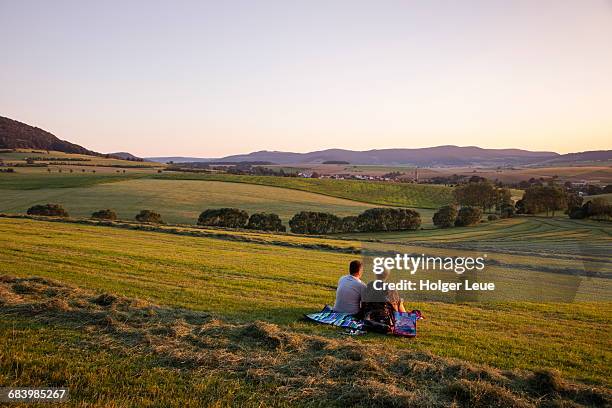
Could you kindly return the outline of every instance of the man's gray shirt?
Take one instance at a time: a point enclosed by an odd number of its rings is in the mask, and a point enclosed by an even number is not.
[[[339,279],[336,294],[336,300],[333,308],[334,312],[355,314],[360,311],[360,304],[366,285],[360,280],[351,275],[345,275]]]

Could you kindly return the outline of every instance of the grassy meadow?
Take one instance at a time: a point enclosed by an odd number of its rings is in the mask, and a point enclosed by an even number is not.
[[[115,168],[102,165],[93,173],[75,166],[51,166],[52,173],[43,168],[17,168],[17,173],[0,173],[0,213],[22,213],[33,204],[61,203],[73,218],[66,220],[11,216],[0,218],[0,384],[4,385],[70,386],[72,395],[68,406],[217,406],[431,406],[604,406],[611,401],[612,264],[609,254],[612,235],[612,223],[554,217],[523,217],[487,222],[469,228],[431,229],[432,209],[449,202],[453,189],[439,186],[353,181],[159,172],[154,168]],[[426,317],[415,340],[371,334],[350,338],[337,329],[305,322],[300,317],[334,301],[335,287],[351,259],[392,252],[462,257],[488,254],[487,269],[479,278],[497,282],[500,297],[482,297],[476,302],[450,296],[430,299],[404,295],[407,308],[420,309]],[[426,229],[411,232],[352,234],[318,237],[190,226],[204,208],[230,207],[278,213],[285,222],[298,210],[325,211],[340,215],[356,214],[379,204],[417,207]],[[100,208],[114,208],[122,220],[130,220],[142,208],[159,211],[168,225],[141,224],[131,221],[99,222],[83,219]]]
[[[564,216],[548,217],[524,216],[482,223],[468,228],[434,229],[419,231],[418,235],[408,232],[390,232],[359,234],[343,234],[342,236],[350,239],[381,240],[386,242],[418,244],[428,246],[437,246],[444,248],[486,249],[490,250],[539,256],[551,254],[574,259],[575,255],[583,254],[587,258],[597,257],[609,259],[609,249],[612,244],[612,227],[611,223],[588,220],[573,220]]]
[[[66,169],[73,167],[84,167],[97,166],[101,167],[108,166],[114,166],[126,168],[134,167],[135,168],[161,168],[166,166],[159,163],[144,161],[132,161],[120,159],[61,152],[57,151],[50,151],[26,149],[17,149],[9,152],[3,151],[0,152],[0,160],[4,162],[8,165],[25,164],[27,158],[31,158],[35,159],[35,163],[44,164],[49,164],[57,167],[61,166]]]
[[[170,173],[162,173],[151,177],[162,179],[187,179],[232,182],[272,186],[305,191],[368,203],[373,204],[435,209],[452,202],[452,189],[448,186],[402,183],[397,183],[351,180],[316,179],[304,178],[220,174]]]
[[[125,171],[112,168],[100,168],[96,173],[76,171],[59,173],[55,168],[51,173],[41,168],[17,168],[17,173],[0,173],[0,212],[14,213],[25,212],[31,205],[50,202],[63,205],[72,216],[84,217],[101,208],[113,208],[121,219],[131,219],[142,209],[149,209],[159,212],[166,222],[194,224],[202,210],[209,208],[236,207],[250,212],[275,212],[286,222],[298,211],[325,211],[341,216],[355,215],[377,205],[377,197],[382,196],[391,189],[407,196],[417,192],[414,202],[420,205],[431,204],[430,197],[447,200],[449,195],[445,188],[438,186],[403,184],[391,184],[354,181],[303,179],[268,177],[166,173],[160,174],[155,170],[129,169]],[[431,218],[435,210],[428,208],[417,208],[422,218],[422,225],[427,228],[432,226]],[[344,183],[349,187],[346,191],[330,189],[333,183]]]
[[[146,300],[165,306],[212,313],[235,323],[261,319],[300,332],[337,338],[342,335],[336,330],[299,321],[301,314],[321,308],[323,304],[333,302],[335,284],[355,255],[304,248],[288,248],[273,244],[241,242],[94,226],[5,218],[0,220],[0,232],[4,238],[0,248],[0,270],[8,274],[21,277],[41,276],[101,293],[105,292]],[[407,349],[489,365],[503,369],[517,368],[532,369],[555,367],[568,377],[609,385],[610,369],[609,331],[612,302],[549,303],[519,302],[460,304],[434,302],[414,303],[407,299],[408,307],[421,309],[427,318],[421,325],[419,337],[414,341],[370,335],[359,341],[381,343],[393,350]],[[608,279],[594,279],[594,287],[609,287]],[[521,269],[509,268],[507,272],[517,272]]]
[[[105,182],[87,186],[70,188],[45,188],[26,190],[4,190],[0,200],[0,212],[24,212],[33,204],[50,202],[62,204],[72,216],[87,217],[94,211],[101,208],[113,208],[120,218],[131,219],[142,209],[149,209],[159,212],[166,222],[194,224],[202,211],[208,208],[235,207],[243,209],[250,213],[257,212],[275,212],[286,222],[296,213],[303,210],[331,212],[340,216],[354,215],[372,207],[372,205],[308,192],[252,184],[186,180],[162,180],[142,178],[136,175],[135,179],[125,180],[108,178]]]

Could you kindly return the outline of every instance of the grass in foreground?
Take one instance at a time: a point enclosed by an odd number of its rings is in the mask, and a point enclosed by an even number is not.
[[[319,309],[323,304],[332,302],[337,278],[345,273],[346,265],[355,256],[311,249],[287,248],[275,245],[238,242],[100,227],[26,220],[0,219],[0,232],[5,239],[0,242],[0,270],[19,276],[44,276],[90,289],[149,300],[164,305],[214,313],[236,322],[261,319],[305,332],[334,337],[340,336],[337,330],[295,321],[304,313]],[[421,309],[429,319],[421,325],[419,338],[414,341],[368,335],[358,341],[375,343],[390,350],[430,351],[437,355],[484,363],[500,368],[557,368],[570,377],[609,385],[611,355],[609,349],[610,318],[612,311],[610,303],[539,304],[514,302],[484,304],[413,303],[408,299],[408,306]]]
[[[352,339],[335,339],[298,333],[267,322],[229,323],[207,314],[159,307],[142,301],[105,294],[99,295],[43,279],[16,279],[5,275],[0,278],[0,340],[2,344],[0,374],[4,383],[19,385],[24,383],[70,387],[73,396],[70,405],[92,404],[96,406],[227,406],[280,406],[285,405],[391,407],[493,406],[500,407],[565,406],[604,406],[612,401],[611,390],[567,382],[555,371],[504,371],[420,352],[380,350],[380,345],[365,344]]]

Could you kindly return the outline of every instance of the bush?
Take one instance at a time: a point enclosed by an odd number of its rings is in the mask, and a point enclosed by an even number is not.
[[[455,226],[468,226],[473,225],[479,223],[482,215],[482,211],[478,208],[474,207],[468,207],[463,207],[459,210],[457,218],[455,222]]]
[[[444,206],[437,211],[432,218],[434,225],[441,228],[447,228],[453,226],[457,217],[457,209],[453,206]]]
[[[591,218],[602,220],[610,218],[612,215],[612,205],[608,204],[608,201],[603,198],[599,197],[591,200],[586,203],[583,208],[588,217]]]
[[[514,206],[510,204],[506,204],[501,207],[500,212],[500,218],[510,218],[514,217],[515,213],[515,208]]]
[[[141,210],[140,213],[135,216],[135,219],[140,222],[144,222],[153,223],[163,224],[163,222],[160,214],[149,210]]]
[[[246,228],[251,229],[267,231],[275,231],[286,232],[286,227],[282,223],[281,219],[277,214],[271,213],[253,213],[249,218]]]
[[[201,213],[196,224],[206,226],[214,226],[232,228],[244,228],[246,225],[249,218],[248,214],[246,211],[234,208],[222,208],[218,209],[208,209]]]
[[[421,222],[420,214],[414,210],[398,208],[373,208],[365,211],[357,217],[357,231],[362,232],[387,231],[392,231],[415,230],[419,229]]]
[[[325,234],[342,232],[343,224],[340,218],[332,214],[320,212],[315,212],[303,211],[294,215],[294,217],[288,222],[292,232],[303,234]]]
[[[113,210],[109,209],[103,209],[92,213],[91,218],[97,219],[108,220],[115,220],[117,219],[117,215]]]
[[[341,230],[344,232],[358,232],[359,230],[359,218],[356,216],[348,216],[341,219]]]
[[[568,214],[570,219],[584,219],[587,217],[587,213],[584,209],[583,207],[578,207],[570,210]]]
[[[498,216],[494,214],[490,214],[489,216],[488,214],[487,220],[490,221],[494,221],[499,219],[499,217]]]
[[[600,198],[596,198],[592,200],[585,203],[580,207],[576,207],[569,210],[568,214],[570,218],[575,219],[581,219],[590,218],[598,220],[606,220],[612,217],[612,205],[608,204],[607,200]]]
[[[27,210],[27,214],[30,215],[53,216],[62,217],[67,217],[69,216],[67,212],[61,205],[55,204],[46,204],[44,205],[35,205],[31,207]]]

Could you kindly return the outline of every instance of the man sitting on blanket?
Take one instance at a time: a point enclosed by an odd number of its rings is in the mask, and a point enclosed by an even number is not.
[[[363,271],[363,265],[361,261],[357,260],[353,260],[349,266],[349,274],[344,276],[339,279],[336,295],[336,300],[333,308],[334,312],[351,314],[356,315],[360,312],[362,299],[366,286],[360,279]]]

